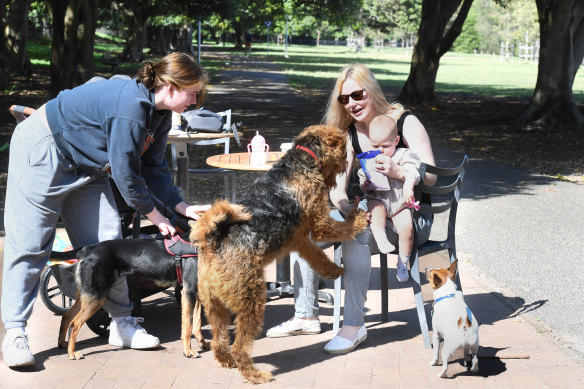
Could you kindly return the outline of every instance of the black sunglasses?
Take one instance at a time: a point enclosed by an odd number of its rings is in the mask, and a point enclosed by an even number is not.
[[[362,90],[358,90],[354,91],[351,93],[346,95],[342,95],[342,94],[337,97],[338,102],[343,105],[346,105],[349,101],[349,97],[356,101],[358,101],[362,100],[364,95],[363,92],[365,91],[363,88]]]

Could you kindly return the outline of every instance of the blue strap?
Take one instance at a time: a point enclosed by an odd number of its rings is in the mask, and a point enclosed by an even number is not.
[[[472,318],[473,316],[471,311],[470,308],[466,307],[468,321],[472,323]]]
[[[448,298],[452,298],[456,296],[455,295],[454,293],[452,294],[438,298],[435,302],[434,304],[438,303],[439,302],[444,299]]]

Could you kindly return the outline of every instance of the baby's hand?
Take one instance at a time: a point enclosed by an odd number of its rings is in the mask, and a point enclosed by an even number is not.
[[[407,206],[412,207],[415,201],[414,193],[413,189],[403,187],[403,196],[404,202]]]

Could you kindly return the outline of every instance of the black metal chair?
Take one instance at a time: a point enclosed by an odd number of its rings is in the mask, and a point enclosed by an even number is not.
[[[426,185],[422,182],[416,186],[415,193],[418,200],[424,192],[432,196],[432,204],[421,204],[420,212],[427,214],[440,214],[449,211],[446,238],[441,240],[429,240],[419,247],[413,247],[410,259],[411,276],[410,280],[414,295],[421,330],[424,342],[426,348],[432,348],[428,327],[421,287],[419,260],[422,256],[444,250],[448,250],[450,264],[456,260],[456,252],[455,229],[457,209],[463,181],[468,164],[468,156],[464,155],[462,162],[458,166],[450,168],[440,167],[422,163],[420,169],[420,173],[423,178],[426,172],[436,175],[438,179],[434,186]],[[388,321],[388,276],[387,255],[372,251],[372,255],[380,254],[380,275],[382,311],[381,316],[382,321]],[[340,318],[341,282],[341,276],[334,282],[334,311],[333,334],[338,333]],[[337,265],[342,264],[342,252],[340,243],[335,243],[334,260]],[[459,290],[462,290],[458,273],[456,281]]]

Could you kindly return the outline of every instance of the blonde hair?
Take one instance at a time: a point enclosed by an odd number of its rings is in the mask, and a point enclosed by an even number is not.
[[[346,66],[341,70],[334,87],[329,98],[326,112],[323,119],[323,123],[343,129],[347,129],[354,120],[346,110],[344,106],[337,101],[337,99],[341,92],[344,81],[350,78],[360,85],[365,90],[374,110],[380,113],[387,114],[395,120],[399,118],[404,111],[404,107],[397,102],[389,103],[385,97],[377,80],[370,70],[363,64],[356,63]]]
[[[200,84],[201,88],[197,100],[197,108],[203,104],[206,93],[206,88],[208,81],[208,74],[192,56],[185,53],[175,52],[169,54],[155,62],[149,61],[145,61],[136,75],[136,79],[143,83],[149,90],[168,83],[172,84],[179,89],[183,89],[193,87]]]

